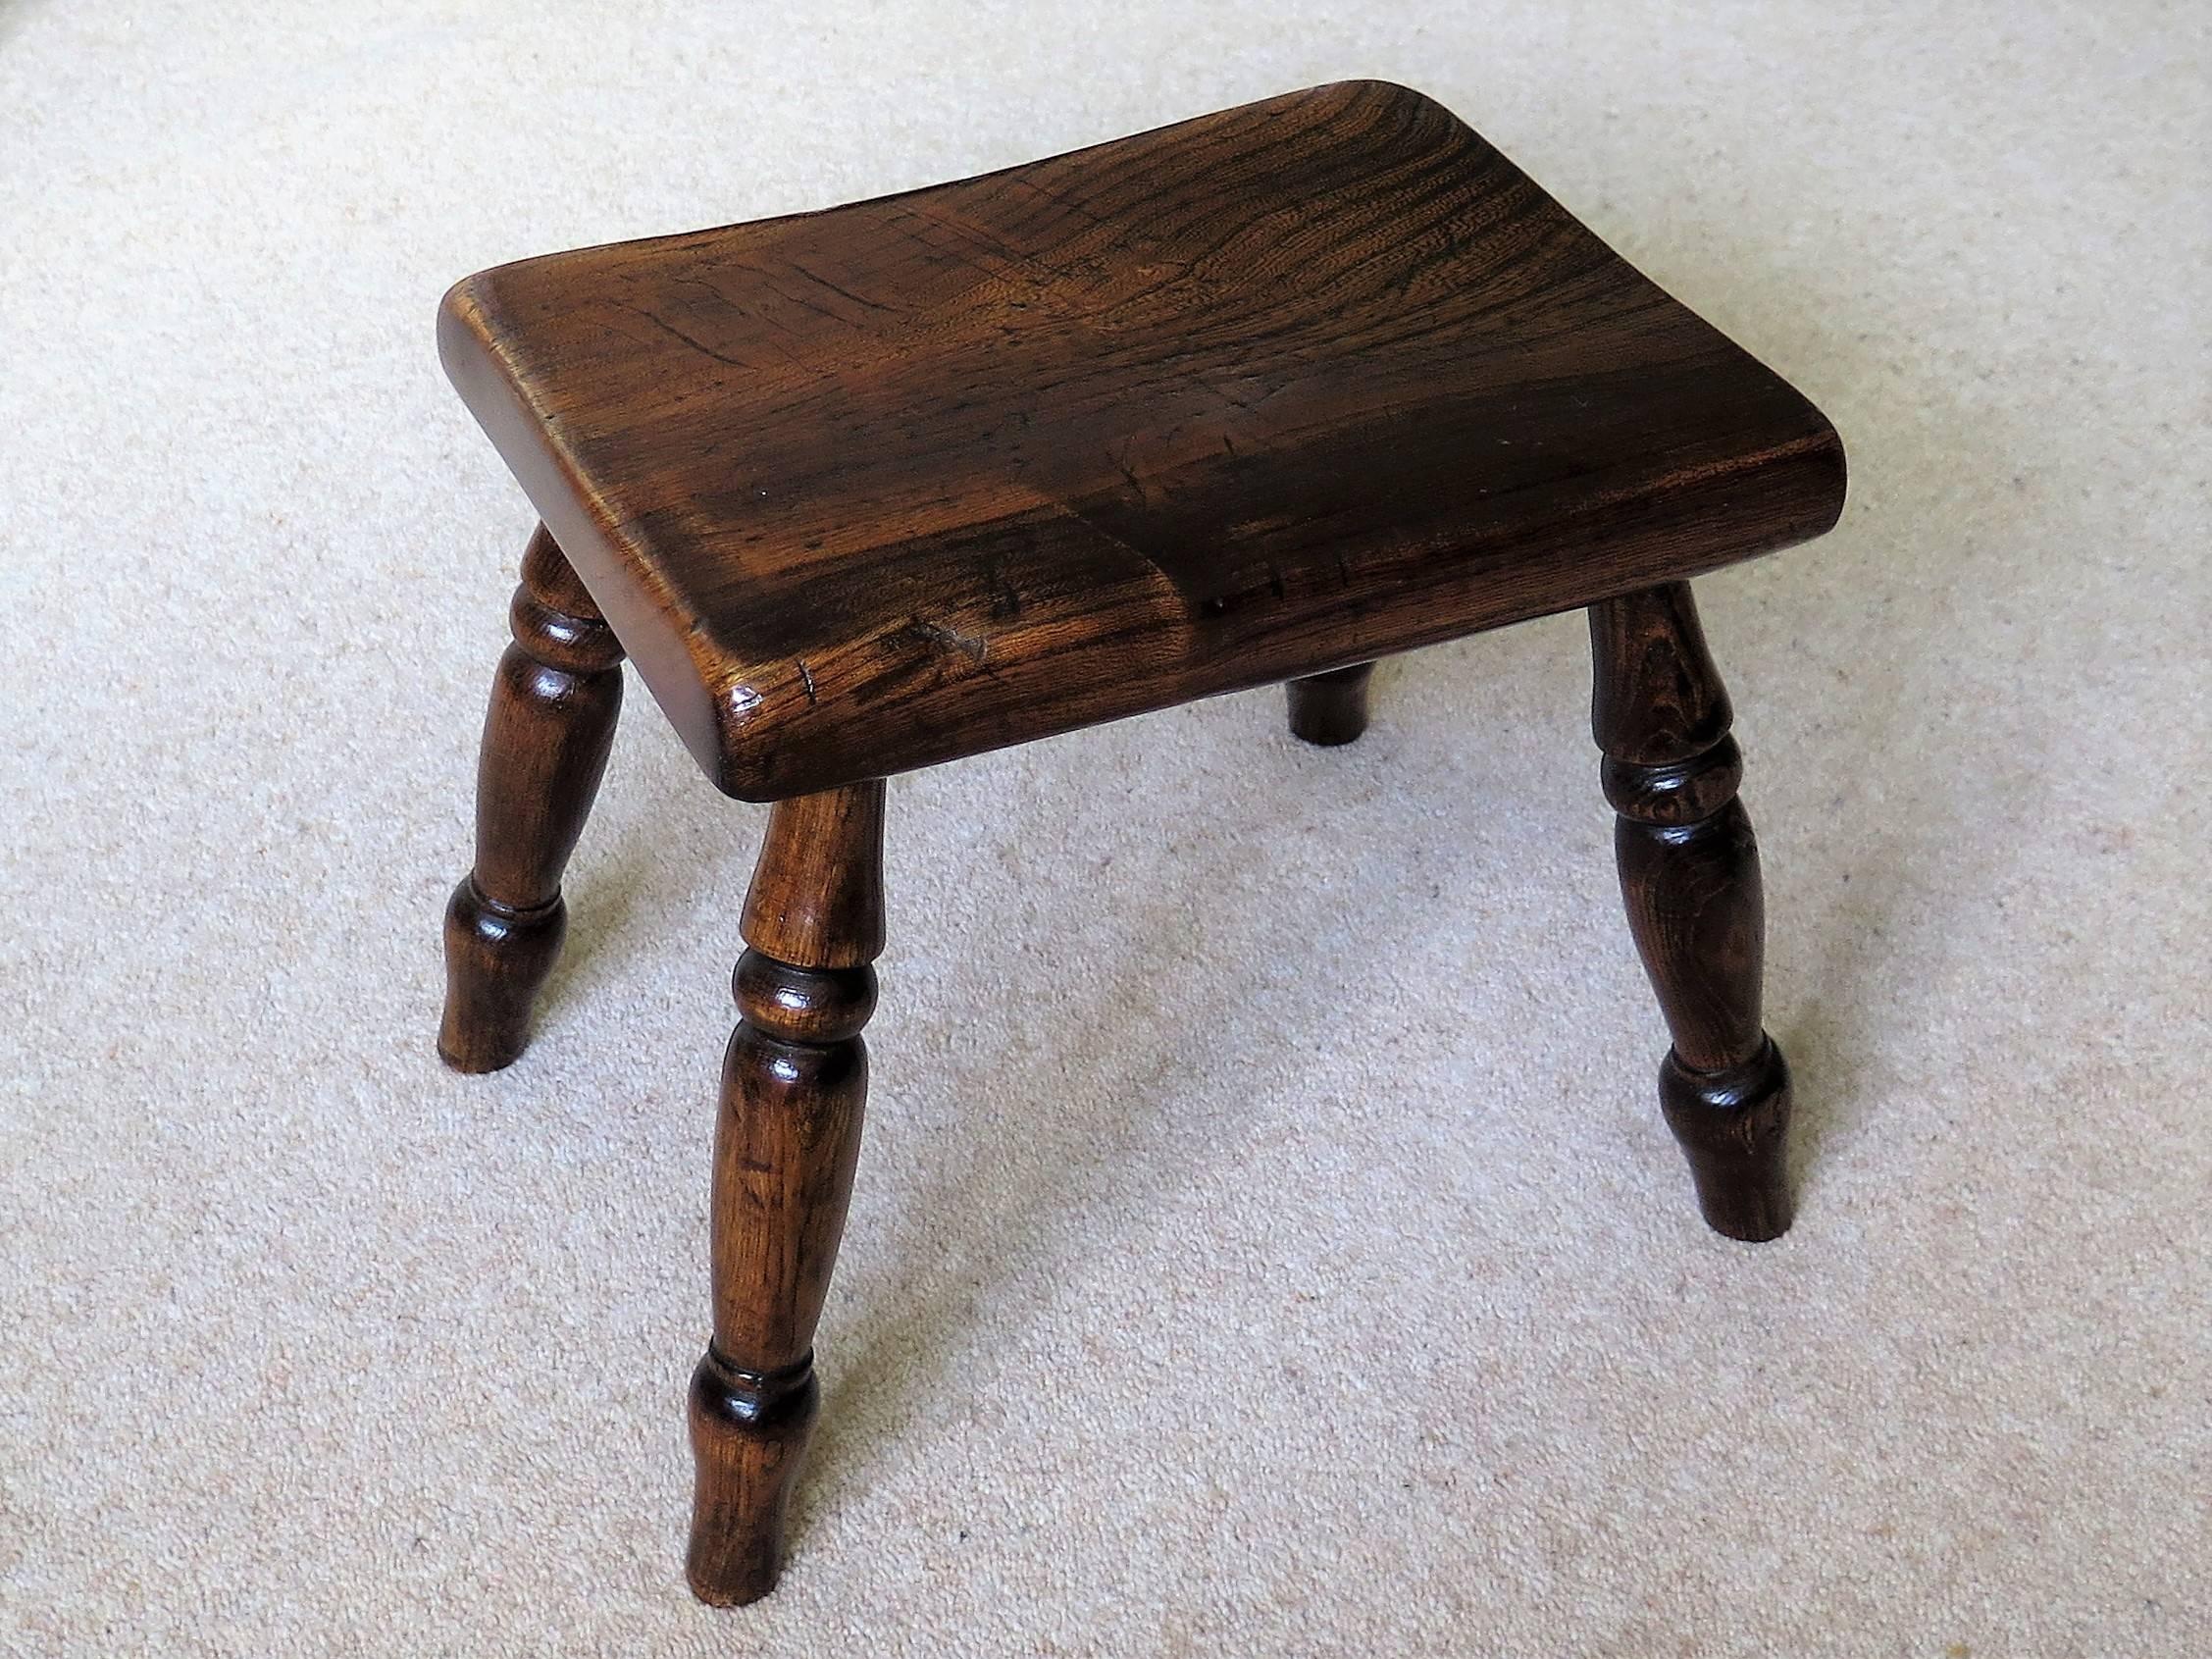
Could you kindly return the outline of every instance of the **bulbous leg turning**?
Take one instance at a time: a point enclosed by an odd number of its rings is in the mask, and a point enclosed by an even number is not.
[[[1742,761],[1729,732],[1731,707],[1705,645],[1687,583],[1671,585],[1600,603],[1590,609],[1594,669],[1593,731],[1605,754],[1601,780],[1617,812],[1616,853],[1631,932],[1674,1041],[1659,1077],[1663,1112],[1690,1166],[1705,1218],[1726,1236],[1757,1242],[1786,1232],[1792,1218],[1785,1173],[1790,1076],[1780,1052],[1762,1027],[1763,892],[1751,821],[1737,798]]]
[[[514,640],[498,665],[484,730],[479,768],[475,865],[448,901],[444,928],[448,987],[437,1046],[447,1064],[466,1072],[493,1071],[514,1062],[528,1042],[532,1005],[553,966],[566,929],[559,880],[588,817],[607,759],[622,697],[622,648],[549,535],[540,526],[529,544],[510,613]]]

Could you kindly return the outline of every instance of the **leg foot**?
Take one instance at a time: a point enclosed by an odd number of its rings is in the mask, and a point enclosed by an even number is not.
[[[1716,1232],[1750,1243],[1771,1240],[1787,1231],[1793,1215],[1785,1168],[1790,1101],[1788,1068],[1777,1047],[1769,1039],[1751,1063],[1730,1072],[1692,1072],[1671,1049],[1659,1073],[1663,1114],[1689,1163],[1703,1217]]]
[[[714,1335],[693,1380],[689,1411],[696,1478],[687,1576],[699,1599],[723,1606],[756,1599],[773,1587],[780,1565],[786,1510],[818,1408],[811,1348],[843,1229],[857,1156],[867,1081],[867,1057],[860,1033],[876,1002],[872,961],[884,945],[881,880],[883,784],[879,780],[776,804],[744,911],[746,950],[732,979],[741,1018],[726,1053],[716,1135],[711,1212]]]
[[[517,1060],[527,1045],[533,1001],[556,959],[566,929],[565,904],[558,898],[538,909],[514,913],[485,897],[471,875],[456,886],[446,909],[444,935],[448,987],[437,1042],[438,1053],[447,1065],[466,1074],[499,1070]]]
[[[787,1506],[819,1408],[819,1391],[809,1357],[788,1371],[766,1376],[740,1373],[711,1345],[694,1372],[689,1394],[689,1420],[695,1464],[694,1511],[687,1564],[688,1582],[698,1599],[719,1607],[755,1601],[773,1589],[780,1572]]]
[[[1291,681],[1287,686],[1290,729],[1300,740],[1322,747],[1350,744],[1363,734],[1368,722],[1367,691],[1373,663],[1365,663]]]
[[[556,545],[540,526],[526,552],[511,614],[514,641],[500,660],[486,720],[479,766],[475,866],[448,901],[444,931],[448,985],[437,1049],[448,1064],[467,1073],[498,1069],[518,1058],[528,1041],[532,1004],[552,968],[566,928],[559,880],[590,811],[610,749],[622,692],[622,649]]]
[[[1661,1074],[1662,1110],[1688,1160],[1708,1224],[1730,1237],[1764,1241],[1786,1231],[1792,1217],[1783,1168],[1790,1101],[1787,1065],[1762,1025],[1763,894],[1752,825],[1737,797],[1742,761],[1729,732],[1731,707],[1705,645],[1687,583],[1671,585],[1600,603],[1590,609],[1595,676],[1593,731],[1606,755],[1601,778],[1617,813],[1616,853],[1631,932],[1674,1041]]]

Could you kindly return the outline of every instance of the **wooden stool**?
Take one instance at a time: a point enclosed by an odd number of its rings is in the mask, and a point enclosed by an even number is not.
[[[1570,607],[1588,607],[1596,676],[1593,721],[1631,929],[1672,1035],[1659,1093],[1714,1228],[1752,1241],[1784,1231],[1788,1071],[1761,1022],[1762,898],[1726,697],[1701,636],[1687,578],[1826,532],[1843,502],[1844,457],[1832,427],[1794,389],[1640,276],[1447,110],[1401,86],[1331,84],[988,176],[817,213],[537,258],[471,277],[446,296],[438,336],[446,369],[539,510],[483,737],[475,868],[450,901],[442,1056],[465,1072],[515,1061],[564,930],[560,876],[595,795],[621,699],[625,653],[718,788],[774,806],[745,909],[713,1165],[713,1335],[690,1391],[697,1481],[688,1573],[702,1599],[744,1603],[774,1585],[785,1506],[818,1405],[811,1345],[849,1203],[868,1071],[862,1039],[885,937],[880,865],[886,775],[1258,684],[1289,681],[1293,731],[1323,745],[1359,737],[1374,658]]]

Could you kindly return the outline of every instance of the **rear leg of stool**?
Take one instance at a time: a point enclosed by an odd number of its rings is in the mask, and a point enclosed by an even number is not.
[[[1311,744],[1326,747],[1350,744],[1365,731],[1368,719],[1368,685],[1374,664],[1369,662],[1290,681],[1287,687],[1290,728],[1295,737]]]
[[[517,1059],[528,1042],[532,1005],[553,966],[566,926],[559,880],[592,807],[610,750],[622,694],[622,648],[549,534],[540,525],[528,545],[510,614],[514,642],[499,661],[484,729],[479,764],[475,864],[450,897],[444,926],[448,986],[437,1045],[444,1062],[464,1073],[496,1070]]]
[[[1603,752],[1603,789],[1617,811],[1616,852],[1631,932],[1674,1040],[1659,1074],[1663,1111],[1689,1163],[1705,1218],[1723,1235],[1754,1241],[1779,1236],[1792,1220],[1783,1164],[1790,1107],[1789,1074],[1780,1052],[1762,1027],[1763,894],[1751,822],[1737,797],[1742,761],[1729,733],[1731,706],[1704,643],[1689,586],[1677,583],[1595,604],[1589,610],[1594,665],[1593,732]]]

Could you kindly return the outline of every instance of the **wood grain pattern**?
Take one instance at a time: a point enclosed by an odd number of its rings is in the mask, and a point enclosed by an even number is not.
[[[1842,452],[1826,421],[1788,386],[1629,267],[1454,116],[1420,94],[1376,81],[1317,88],[989,176],[818,213],[534,259],[469,278],[448,295],[438,330],[447,370],[562,544],[691,750],[722,789],[752,800],[802,794],[1247,686],[1297,678],[1694,574],[1821,533],[1841,508]]]
[[[689,1410],[696,1478],[687,1576],[699,1598],[722,1606],[750,1601],[772,1589],[781,1562],[786,1508],[819,1406],[810,1348],[841,1239],[858,1150],[868,1076],[862,1029],[876,1003],[873,961],[884,944],[881,862],[884,785],[880,779],[775,806],[746,904],[743,930],[748,945],[732,977],[741,1019],[726,1053],[715,1145],[712,1207],[713,1340],[694,1374]]]
[[[1640,276],[1446,110],[1402,86],[1346,81],[984,177],[830,211],[535,259],[472,277],[447,295],[438,330],[447,370],[540,511],[484,735],[476,867],[448,907],[445,1057],[467,1070],[511,1062],[561,939],[560,876],[597,789],[619,704],[623,648],[719,788],[775,804],[746,907],[715,1135],[712,1207],[713,1334],[688,1396],[696,1478],[688,1576],[707,1602],[749,1602],[777,1581],[787,1506],[820,1404],[812,1349],[851,1193],[869,1072],[864,1041],[883,944],[883,775],[1242,687],[1287,681],[1291,730],[1317,745],[1360,737],[1376,657],[1561,609],[1590,607],[1597,735],[1630,928],[1672,1032],[1660,1096],[1715,1229],[1758,1240],[1787,1228],[1788,1068],[1761,1023],[1763,895],[1727,700],[1701,634],[1687,578],[1822,533],[1841,510],[1843,455],[1829,424],[1789,387]]]
[[[496,1070],[517,1059],[528,1042],[532,1004],[557,959],[567,920],[559,881],[592,807],[609,754],[622,698],[621,648],[550,535],[540,525],[528,545],[510,611],[513,640],[497,668],[480,749],[475,864],[449,900],[444,927],[448,985],[437,1049],[446,1063],[464,1073]]]
[[[1714,1229],[1739,1239],[1766,1240],[1785,1232],[1792,1217],[1784,1166],[1790,1100],[1787,1063],[1762,1027],[1763,888],[1751,823],[1736,794],[1742,771],[1728,699],[1706,647],[1689,585],[1678,583],[1594,604],[1589,613],[1594,664],[1593,732],[1605,754],[1601,781],[1617,812],[1616,851],[1630,929],[1673,1039],[1659,1079],[1663,1110],[1689,1162],[1705,1217]]]

